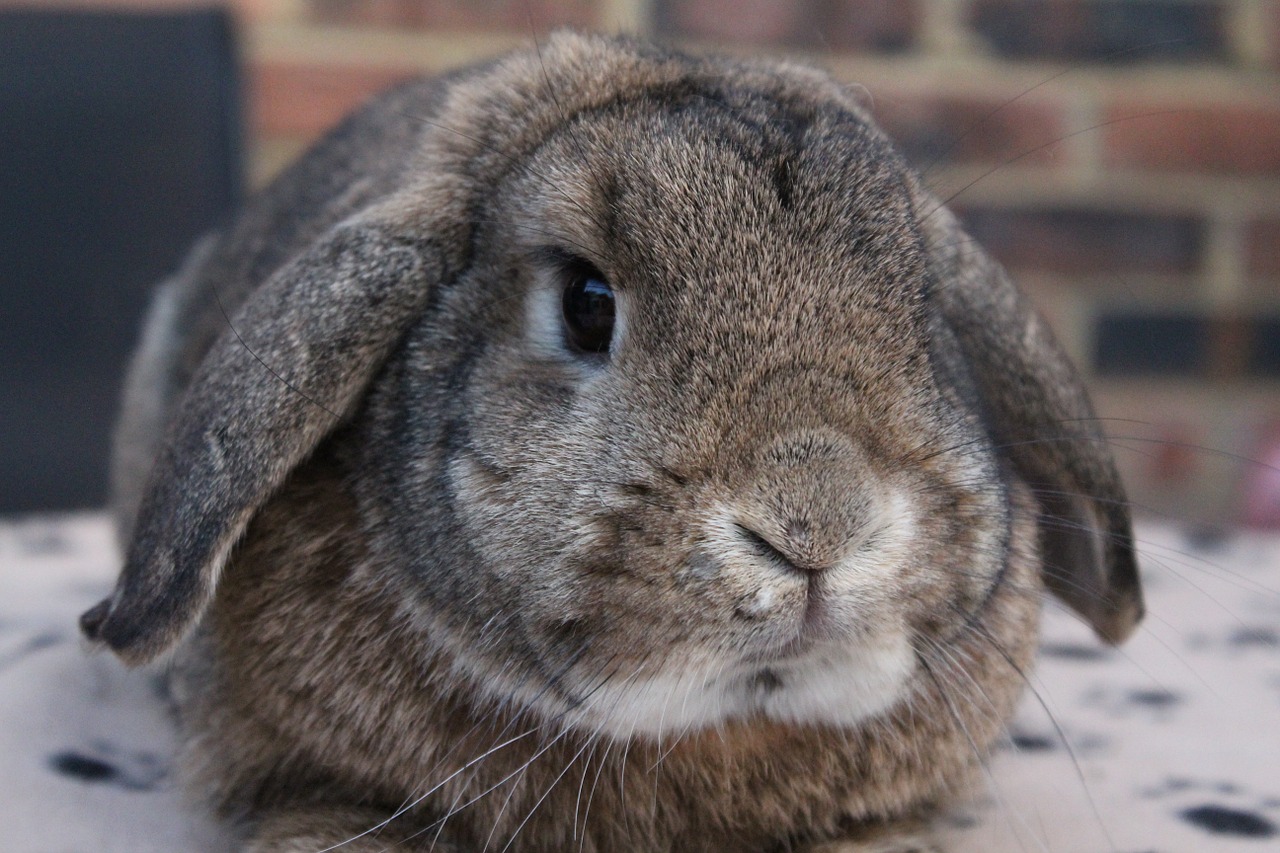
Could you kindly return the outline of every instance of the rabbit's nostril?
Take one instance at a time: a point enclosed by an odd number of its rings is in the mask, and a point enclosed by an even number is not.
[[[786,528],[786,535],[781,543],[777,544],[755,530],[740,523],[736,523],[735,527],[739,535],[757,555],[789,570],[808,574],[823,571],[827,566],[804,555],[811,538],[806,523],[793,520]]]

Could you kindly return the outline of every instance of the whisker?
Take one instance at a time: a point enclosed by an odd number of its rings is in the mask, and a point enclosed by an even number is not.
[[[1115,842],[1107,828],[1095,799],[1086,779],[1075,749],[1058,719],[1040,692],[1025,672],[1002,645],[983,628],[977,627],[974,632],[975,636],[985,640],[1006,662],[1028,687],[1031,694],[1048,718],[1071,760],[1075,774],[1099,827],[1112,850],[1116,847]]]
[[[591,737],[586,740],[592,746],[584,762],[575,800],[572,824],[574,840],[578,838],[579,822],[586,780],[590,770],[592,761],[599,745],[599,739]],[[585,841],[586,826],[584,821],[582,825],[583,841]]]
[[[567,774],[572,767],[574,762],[585,752],[591,743],[589,738],[566,764],[565,768],[554,778],[543,793],[534,804],[525,817],[517,826],[506,844],[502,849],[502,853],[509,849],[526,825],[562,778]],[[484,848],[488,849],[488,841]]]
[[[540,725],[534,727],[489,749],[480,755],[468,761],[461,767],[430,787],[422,794],[416,797],[411,797],[408,802],[383,821],[348,839],[317,853],[325,853],[379,830],[418,806],[434,793],[466,771],[470,770],[486,759],[503,749],[540,730]],[[466,741],[461,737],[450,751],[437,762],[434,769],[438,769],[448,757]],[[586,651],[585,646],[571,657],[564,667],[566,672]],[[497,737],[501,737],[514,726],[519,719],[519,715],[513,715]],[[548,682],[530,703],[536,702],[552,688]],[[468,733],[473,732],[484,723],[483,717]],[[451,812],[439,821],[445,822],[455,812]],[[431,824],[418,833],[414,833],[411,838],[430,828]],[[463,808],[475,801],[471,799]]]
[[[550,741],[539,749],[518,768],[481,794],[471,800],[468,805],[472,802],[476,802],[508,781],[515,779],[494,820],[482,850],[488,850],[501,824],[502,818],[533,763],[563,739],[571,730],[571,726],[566,722],[561,728],[559,733]]]
[[[916,647],[916,658],[929,679],[933,683],[936,693],[942,700],[953,722],[968,743],[978,766],[989,783],[1004,812],[1013,815],[1013,811],[1009,806],[999,785],[986,761],[987,753],[977,744],[954,703],[951,696],[929,663],[928,657]],[[1032,837],[1036,840],[1041,849],[1048,853],[1047,847],[1039,836],[1032,832]]]
[[[920,221],[924,222],[951,204],[962,194],[991,175],[1031,155],[1078,136],[1113,125],[1125,122],[1167,115],[1175,115],[1186,110],[1169,109],[1151,111],[1119,117],[1068,133],[1043,144],[1033,147],[986,170],[948,196],[935,207],[920,217]]]
[[[409,806],[375,825],[350,838],[319,851],[316,853],[327,853],[347,844],[381,830],[407,811],[420,803],[437,790],[466,770],[506,747],[536,732],[536,728],[527,731],[491,748],[477,757],[472,759],[463,766],[430,789],[420,797],[414,800]]]
[[[927,176],[931,170],[944,160],[966,139],[974,132],[1006,109],[1029,95],[1061,78],[1077,72],[1086,67],[1088,63],[1078,63],[1067,67],[1043,79],[993,108],[963,128],[959,134],[951,140],[950,144],[924,166],[916,170],[923,176]],[[1167,39],[1121,49],[1099,57],[1096,61],[1103,63],[1109,63],[1133,53],[1140,53],[1162,47],[1182,43],[1186,39]]]

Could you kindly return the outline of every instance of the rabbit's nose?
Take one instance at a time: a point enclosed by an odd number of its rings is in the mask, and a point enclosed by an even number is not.
[[[851,438],[827,427],[810,426],[788,431],[769,442],[758,452],[744,482],[737,485],[729,516],[738,550],[751,555],[756,562],[813,578],[840,565],[855,549],[876,517],[883,489],[867,462],[865,451]]]
[[[807,520],[794,518],[777,525],[754,524],[739,522],[735,524],[736,532],[746,546],[758,556],[774,563],[782,568],[804,574],[818,574],[830,568],[835,562],[834,555],[826,552],[811,534],[810,524]]]

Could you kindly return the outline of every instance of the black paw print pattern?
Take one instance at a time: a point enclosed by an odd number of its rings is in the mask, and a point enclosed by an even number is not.
[[[85,784],[100,784],[113,786],[132,791],[151,791],[168,775],[167,759],[151,752],[122,750],[105,741],[96,741],[85,747],[59,750],[48,757],[48,766],[53,772]]]

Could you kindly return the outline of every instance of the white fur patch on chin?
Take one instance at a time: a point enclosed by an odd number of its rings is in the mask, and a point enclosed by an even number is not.
[[[817,648],[803,656],[769,664],[747,664],[722,660],[685,661],[678,671],[658,673],[648,677],[621,678],[594,691],[588,703],[579,710],[581,725],[622,740],[637,736],[660,738],[682,735],[732,720],[758,716],[794,724],[852,726],[887,710],[906,694],[908,683],[915,670],[915,657],[904,633],[897,631],[849,645]]]
[[[905,695],[908,683],[915,670],[915,656],[904,633],[896,631],[854,646],[816,650],[799,660],[755,668],[739,681],[739,689],[744,690],[746,703],[771,719],[798,724],[824,724],[850,726],[886,711]]]

